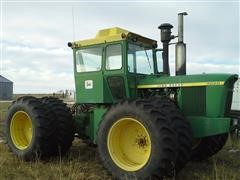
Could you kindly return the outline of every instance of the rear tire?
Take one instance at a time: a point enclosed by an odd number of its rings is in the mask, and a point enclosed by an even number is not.
[[[151,101],[147,100],[138,100],[134,101],[126,101],[113,106],[105,113],[104,117],[99,126],[97,141],[99,154],[103,164],[108,171],[117,179],[149,179],[155,177],[161,178],[167,176],[173,176],[174,172],[173,171],[177,153],[176,148],[177,139],[176,134],[169,125],[169,120],[165,114],[165,111],[155,109],[151,104]]]
[[[225,134],[217,135],[203,138],[201,139],[200,140],[197,146],[196,146],[192,149],[191,158],[192,161],[200,161],[205,160],[209,158],[220,151],[226,143],[226,142],[228,138],[228,133]]]
[[[5,134],[8,146],[13,153],[19,157],[25,160],[33,160],[39,158],[43,158],[52,155],[54,147],[56,146],[54,138],[55,129],[55,125],[54,118],[51,118],[51,114],[49,112],[41,102],[37,99],[33,97],[29,96],[25,96],[18,99],[14,102],[12,104],[9,108],[6,118],[5,125]]]
[[[54,118],[56,122],[56,133],[55,140],[57,144],[57,146],[55,148],[55,154],[57,154],[64,155],[68,150],[71,146],[74,139],[74,122],[70,110],[66,105],[66,104],[62,102],[63,101],[59,99],[54,97],[44,97],[40,99],[43,104],[47,106],[47,107],[53,115]]]

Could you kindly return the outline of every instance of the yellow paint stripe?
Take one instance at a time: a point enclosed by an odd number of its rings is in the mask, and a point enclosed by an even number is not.
[[[140,89],[149,88],[158,88],[175,87],[189,87],[206,86],[220,86],[224,85],[224,81],[213,81],[209,82],[200,82],[184,83],[178,83],[164,84],[160,84],[144,85],[139,85],[136,87]]]

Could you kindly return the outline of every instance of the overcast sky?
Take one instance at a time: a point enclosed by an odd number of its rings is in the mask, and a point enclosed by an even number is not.
[[[49,3],[39,2],[29,3],[5,1],[1,3],[1,25],[2,31],[1,36],[2,54],[0,72],[1,74],[14,82],[14,93],[41,93],[52,92],[64,89],[74,89],[74,84],[72,54],[71,49],[67,47],[67,42],[73,41],[73,32],[75,33],[75,40],[93,38],[99,29],[117,26],[123,28],[159,41],[159,30],[156,28],[162,23],[168,22],[174,25],[173,34],[177,34],[177,13],[185,11],[190,15],[185,17],[185,41],[187,44],[187,74],[210,73],[240,73],[239,60],[239,2],[207,2],[201,3],[197,2],[193,3],[189,2],[174,3],[144,2],[116,2],[112,3],[108,2],[83,3],[63,3],[55,2]],[[170,57],[171,73],[174,74],[174,45],[170,50]],[[74,14],[74,23],[75,27],[73,31],[73,22],[72,14]]]

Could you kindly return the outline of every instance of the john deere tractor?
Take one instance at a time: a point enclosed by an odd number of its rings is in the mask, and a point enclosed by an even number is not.
[[[76,102],[71,110],[59,99],[52,97],[46,97],[39,99],[32,97],[22,97],[16,100],[10,107],[6,118],[5,129],[7,144],[13,153],[26,160],[31,160],[65,154],[70,147],[75,135],[87,142],[96,145],[104,167],[117,179],[142,179],[161,178],[174,175],[181,170],[189,160],[204,160],[217,153],[224,145],[228,138],[228,134],[231,129],[232,123],[229,113],[231,106],[233,85],[239,76],[232,74],[208,74],[186,75],[186,45],[183,41],[183,17],[188,13],[179,13],[178,18],[178,36],[171,35],[172,25],[167,23],[160,25],[162,48],[158,48],[156,41],[117,27],[108,29],[100,30],[93,39],[70,42],[67,45],[73,49],[74,74],[76,91]],[[177,38],[176,47],[176,75],[170,77],[168,48],[171,40]]]

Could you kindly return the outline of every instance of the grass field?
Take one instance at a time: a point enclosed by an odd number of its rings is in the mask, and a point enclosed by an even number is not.
[[[1,102],[0,100],[0,139],[3,135],[3,120],[7,111],[8,106],[12,103],[10,102]]]
[[[46,161],[25,162],[15,157],[8,149],[4,143],[0,143],[0,179],[37,179],[41,180],[50,179],[81,179],[85,180],[109,179],[113,179],[102,166],[98,158],[98,154],[96,148],[88,146],[78,139],[75,139],[72,147],[67,155],[61,158],[60,157],[51,159]],[[230,139],[227,144],[219,153],[209,160],[198,163],[188,163],[186,167],[181,171],[175,179],[184,180],[240,180],[240,150],[240,144],[239,142],[234,145],[235,151],[228,151],[232,149],[232,144]],[[10,103],[6,102],[2,103],[0,101],[0,129],[2,129],[2,122],[4,117],[4,113]],[[0,139],[2,135],[0,132]]]

